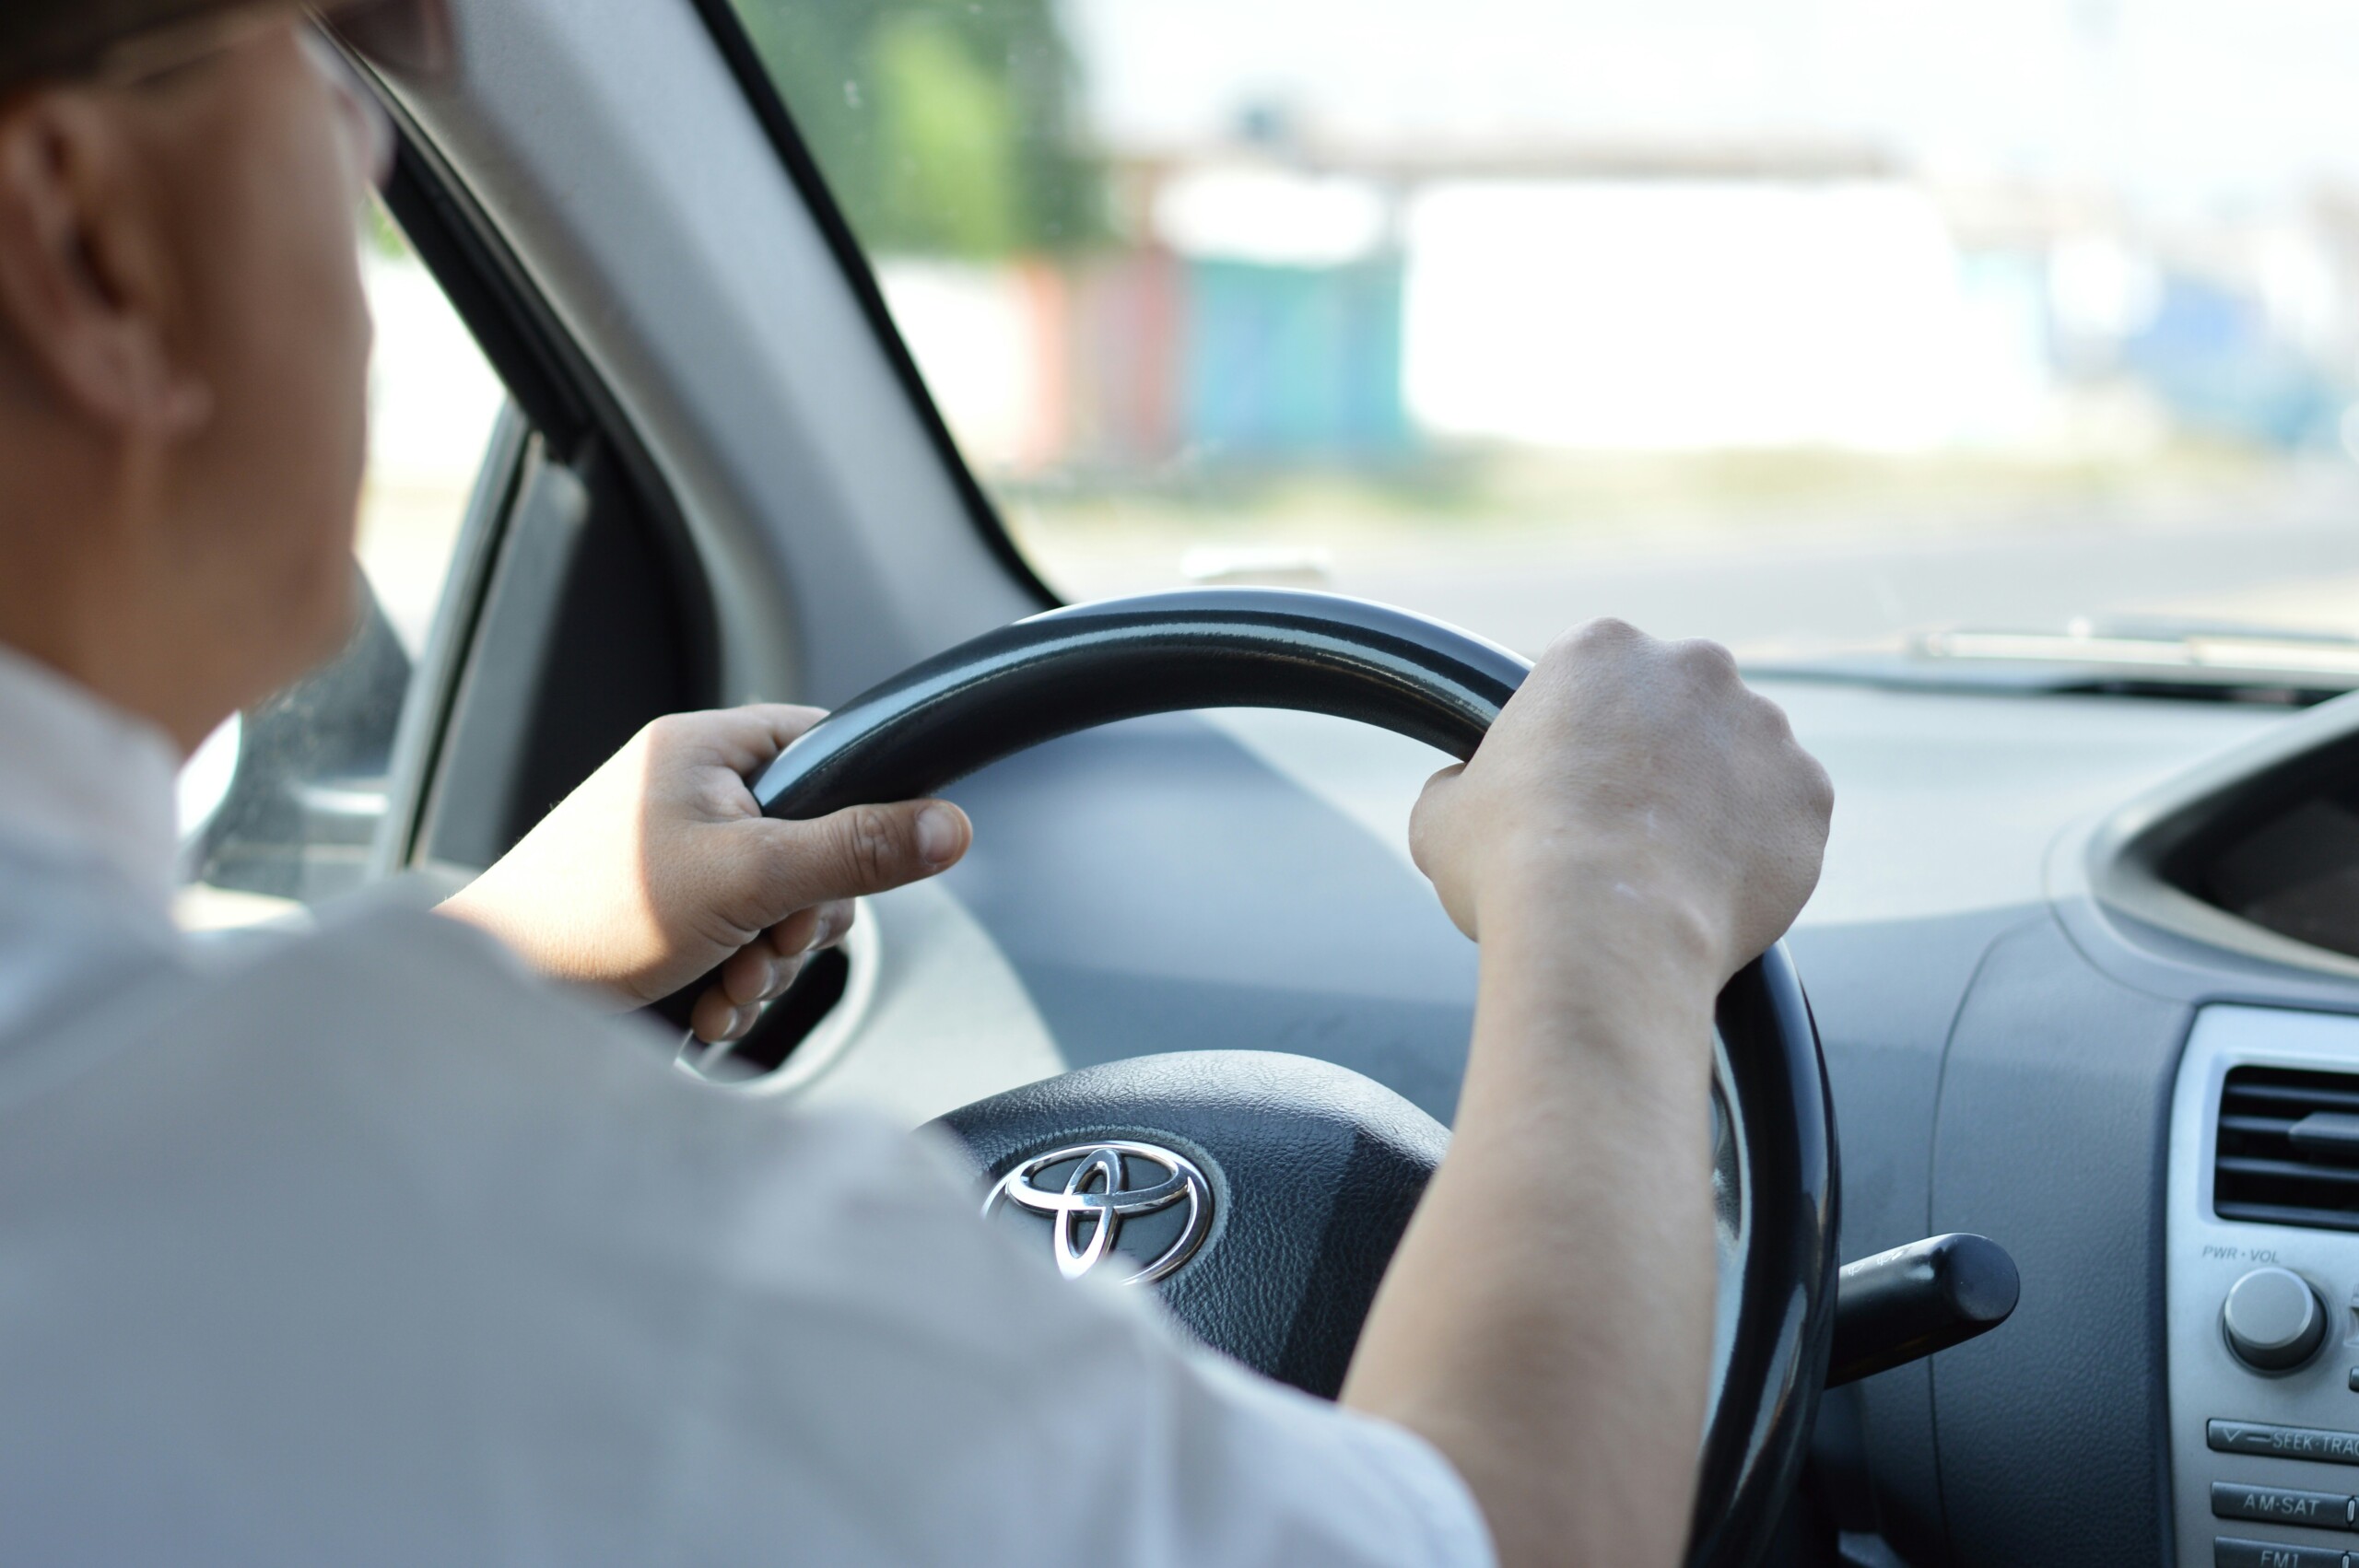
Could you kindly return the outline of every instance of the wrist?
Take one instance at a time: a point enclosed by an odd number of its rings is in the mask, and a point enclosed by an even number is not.
[[[1575,1061],[1587,1063],[1580,1075],[1625,1071],[1684,1102],[1708,1071],[1717,999],[1731,969],[1705,906],[1619,860],[1603,864],[1560,860],[1549,864],[1534,860],[1513,873],[1485,882],[1480,911],[1483,1010],[1509,1027],[1487,1032],[1497,1064],[1519,1078],[1536,1069],[1551,1076]],[[1518,1068],[1528,1048],[1542,1053]],[[1677,1040],[1696,1048],[1663,1048]]]
[[[1711,895],[1641,858],[1625,854],[1586,855],[1576,852],[1521,856],[1490,870],[1476,896],[1476,923],[1484,948],[1545,946],[1564,965],[1597,965],[1626,979],[1639,977],[1674,991],[1693,990],[1712,998],[1735,966],[1729,956],[1728,915],[1716,907]]]
[[[590,1006],[617,1014],[646,1005],[653,999],[639,996],[627,982],[608,977],[590,956],[567,942],[552,939],[544,926],[518,919],[495,896],[486,896],[481,878],[435,907],[435,915],[471,926],[505,948],[513,957],[545,979],[561,987]]]

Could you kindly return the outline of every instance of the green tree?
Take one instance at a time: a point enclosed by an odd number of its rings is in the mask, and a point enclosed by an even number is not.
[[[734,0],[809,147],[859,239],[872,252],[980,258],[1085,246],[1106,230],[1101,176],[1076,137],[1077,64],[1058,23],[1054,0]]]

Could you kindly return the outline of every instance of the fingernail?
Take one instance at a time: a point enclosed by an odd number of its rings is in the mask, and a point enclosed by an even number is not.
[[[930,804],[920,813],[916,825],[917,845],[921,858],[929,866],[940,866],[947,863],[956,854],[960,834],[957,816],[949,807]]]

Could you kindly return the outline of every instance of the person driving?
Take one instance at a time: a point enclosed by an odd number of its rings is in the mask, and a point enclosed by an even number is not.
[[[1454,1140],[1381,1286],[1338,1404],[1287,1390],[1184,1341],[1142,1293],[1071,1283],[979,1221],[968,1178],[925,1143],[851,1114],[783,1113],[677,1073],[627,1012],[718,970],[693,1015],[705,1039],[742,1036],[811,953],[844,937],[854,899],[936,874],[961,859],[974,828],[945,802],[884,803],[804,824],[762,818],[745,782],[819,715],[789,706],[679,716],[652,724],[470,888],[433,914],[370,900],[229,960],[192,950],[171,929],[176,766],[214,727],[332,657],[350,636],[370,327],[357,263],[355,205],[387,167],[388,126],[339,50],[446,68],[454,35],[438,0],[302,7],[281,0],[11,0],[0,20],[0,1559],[29,1562],[1586,1563],[1672,1568],[1685,1544],[1713,1328],[1708,1074],[1716,993],[1789,927],[1815,883],[1833,799],[1826,777],[1721,649],[1593,623],[1552,646],[1469,765],[1436,776],[1414,816],[1414,856],[1482,957],[1475,1029]]]

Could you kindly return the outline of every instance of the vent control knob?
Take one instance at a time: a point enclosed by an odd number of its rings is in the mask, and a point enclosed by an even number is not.
[[[2249,1271],[2229,1292],[2223,1311],[2223,1330],[2232,1352],[2247,1365],[2258,1371],[2279,1372],[2294,1369],[2311,1360],[2324,1342],[2327,1332],[2327,1313],[2315,1290],[2301,1277],[2282,1268],[2269,1267]]]

